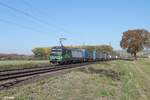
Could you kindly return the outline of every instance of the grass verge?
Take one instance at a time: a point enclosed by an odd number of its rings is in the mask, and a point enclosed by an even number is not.
[[[150,98],[150,81],[149,77],[150,73],[148,73],[149,68],[148,67],[150,59],[139,59],[141,60],[133,61],[118,61],[102,62],[98,64],[89,65],[85,68],[73,71],[70,72],[62,75],[50,77],[47,79],[39,81],[35,83],[28,84],[23,86],[16,87],[12,89],[8,90],[1,91],[0,94],[0,98],[12,96],[16,97],[15,98],[15,100],[149,100]]]
[[[9,60],[7,61],[0,61],[0,70],[6,70],[13,69],[17,69],[21,68],[19,69],[23,68],[38,67],[39,66],[50,65],[49,61],[47,60],[30,60],[32,61],[24,60]]]

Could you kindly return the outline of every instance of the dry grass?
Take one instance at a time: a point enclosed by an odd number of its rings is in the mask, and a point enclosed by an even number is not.
[[[150,73],[149,74],[150,69],[149,65],[150,63],[150,59],[141,59],[143,60],[133,61],[117,61],[105,62],[93,65],[89,65],[88,68],[87,68],[80,70],[73,71],[69,73],[53,77],[49,77],[48,79],[39,81],[35,83],[29,84],[22,86],[13,88],[13,89],[1,91],[0,93],[0,97],[10,96],[14,96],[16,100],[149,100],[150,98],[150,81],[149,77]]]
[[[9,60],[5,61],[0,61],[0,70],[14,69],[19,68],[26,68],[39,66],[43,65],[42,66],[46,65],[50,65],[49,61],[47,60],[29,60],[31,61],[25,60]]]

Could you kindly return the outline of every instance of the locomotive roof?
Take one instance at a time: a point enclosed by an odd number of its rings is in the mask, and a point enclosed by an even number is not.
[[[59,46],[54,46],[56,47],[52,47],[52,49],[63,49],[65,47]]]
[[[75,50],[86,50],[86,49],[74,48],[70,48],[59,46],[55,46],[51,48],[54,49],[62,49]]]

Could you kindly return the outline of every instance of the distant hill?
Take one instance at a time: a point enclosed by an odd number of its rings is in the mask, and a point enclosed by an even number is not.
[[[32,55],[27,55],[13,54],[6,54],[0,53],[0,60],[30,60],[34,59],[34,56]]]

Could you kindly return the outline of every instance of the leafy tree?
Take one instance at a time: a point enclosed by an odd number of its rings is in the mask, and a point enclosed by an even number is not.
[[[111,46],[107,45],[86,45],[84,46],[66,46],[66,48],[77,48],[86,49],[90,51],[96,50],[98,52],[112,52],[113,50],[113,48]]]
[[[121,39],[120,45],[123,49],[127,49],[127,52],[134,56],[135,60],[136,58],[136,56],[137,52],[141,51],[145,48],[144,47],[149,39],[150,38],[150,34],[147,30],[143,29],[136,29],[134,30],[130,30],[123,32],[122,41]]]
[[[113,52],[113,48],[109,45],[100,45],[102,46],[98,46],[96,50],[99,52]]]
[[[47,59],[47,58],[49,55],[51,51],[51,49],[49,48],[35,48],[31,51],[33,52],[35,57],[38,57],[43,59]]]

